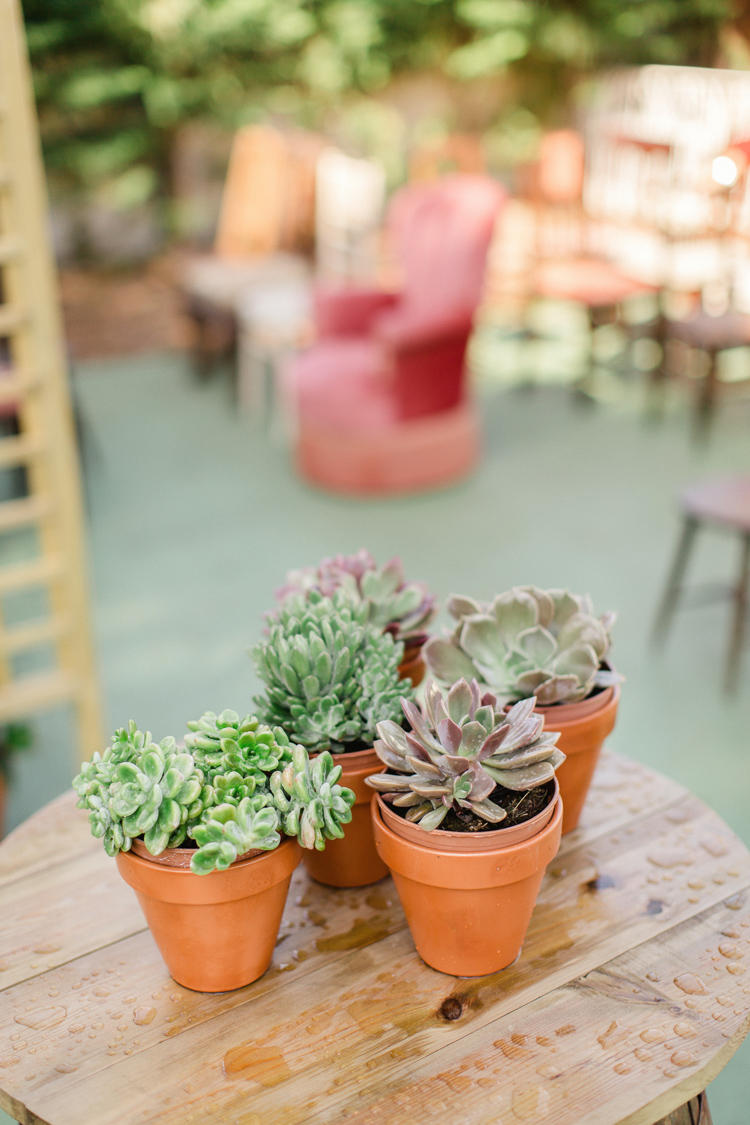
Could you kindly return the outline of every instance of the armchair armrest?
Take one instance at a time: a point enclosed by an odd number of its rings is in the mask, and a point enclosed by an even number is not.
[[[320,286],[315,289],[313,298],[315,321],[318,332],[321,337],[364,335],[369,334],[378,315],[397,304],[401,296],[396,292],[370,288],[343,287],[337,288]]]
[[[405,307],[380,314],[374,328],[374,335],[393,352],[400,353],[429,349],[469,337],[473,322],[473,310],[464,309],[447,311],[439,313],[411,310]]]

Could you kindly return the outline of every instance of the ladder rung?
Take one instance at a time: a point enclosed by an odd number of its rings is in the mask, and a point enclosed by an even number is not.
[[[49,503],[45,497],[33,496],[10,501],[0,502],[0,532],[9,531],[39,521],[49,513]]]
[[[5,468],[25,463],[31,460],[40,453],[42,447],[40,442],[26,435],[20,435],[0,439],[0,468]]]
[[[39,376],[31,373],[25,374],[7,374],[0,372],[0,406],[18,402],[24,394],[36,387],[39,382]]]
[[[49,617],[8,628],[0,634],[0,652],[8,655],[32,648],[54,641],[69,630],[69,620],[64,617],[55,618]]]
[[[0,569],[0,596],[24,589],[43,585],[58,578],[62,572],[62,567],[59,560],[54,558],[39,558],[26,563]]]
[[[7,335],[19,327],[25,321],[25,315],[24,311],[21,307],[14,305],[2,305],[0,308],[0,336]]]
[[[0,691],[0,722],[22,717],[40,708],[54,704],[69,698],[75,694],[76,684],[73,678],[66,672],[56,671],[38,674],[13,681],[5,685]]]
[[[11,236],[0,238],[0,265],[4,265],[13,260],[19,255],[21,248],[21,244],[19,240]]]

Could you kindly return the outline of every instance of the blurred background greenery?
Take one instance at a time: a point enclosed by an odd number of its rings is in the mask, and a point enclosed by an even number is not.
[[[129,215],[128,254],[147,256],[172,236],[208,239],[212,231],[231,135],[240,124],[273,118],[321,130],[345,148],[383,160],[392,184],[402,180],[408,146],[452,129],[482,132],[492,172],[502,174],[532,155],[541,129],[565,124],[588,77],[610,66],[651,63],[748,66],[742,5],[726,0],[458,0],[154,0],[26,0],[24,11],[49,181],[55,206],[56,242],[61,257],[97,256],[100,242],[116,255],[112,239],[98,238],[98,227],[113,215]]]

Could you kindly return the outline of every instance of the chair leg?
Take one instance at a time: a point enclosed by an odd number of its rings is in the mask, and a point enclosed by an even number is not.
[[[713,1121],[709,1107],[707,1095],[704,1091],[669,1114],[654,1124],[657,1125],[713,1125]]]
[[[736,691],[738,682],[748,598],[748,584],[750,580],[750,534],[745,534],[742,539],[741,562],[736,586],[733,594],[734,614],[727,657],[725,680],[725,689],[730,695]]]
[[[718,352],[715,348],[708,351],[709,365],[707,373],[699,383],[699,389],[694,420],[694,437],[698,440],[705,441],[709,434],[715,408],[715,403],[718,379]]]
[[[653,624],[651,636],[652,644],[657,645],[664,643],[675,610],[694,537],[698,527],[698,521],[692,516],[686,515],[663,595]]]

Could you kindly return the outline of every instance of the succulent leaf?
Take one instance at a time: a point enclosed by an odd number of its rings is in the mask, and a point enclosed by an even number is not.
[[[560,734],[544,730],[544,717],[534,713],[535,699],[519,701],[505,713],[502,705],[492,693],[481,693],[478,683],[463,681],[453,685],[444,695],[433,681],[425,686],[425,702],[421,708],[407,700],[402,707],[412,729],[406,732],[391,722],[379,722],[375,750],[388,771],[368,777],[367,784],[394,806],[407,809],[406,818],[429,831],[439,827],[450,809],[467,808],[488,823],[500,823],[506,816],[505,810],[491,798],[498,784],[511,790],[529,790],[551,779],[565,757],[555,746]]]
[[[253,655],[266,691],[255,701],[267,721],[282,727],[293,740],[313,752],[357,741],[370,742],[374,739],[376,721],[399,718],[400,698],[413,694],[410,682],[401,680],[398,671],[404,645],[367,621],[367,606],[339,588],[330,599],[313,589],[305,595],[288,595],[269,626],[267,637],[256,646]],[[295,680],[287,675],[290,660],[295,661]]]
[[[341,591],[365,607],[365,621],[381,630],[391,631],[400,641],[421,633],[435,615],[436,598],[420,583],[407,583],[400,560],[395,557],[379,570],[370,553],[363,549],[348,556],[342,555],[324,559],[316,566],[287,573],[285,585],[277,591],[277,598],[282,602],[290,595],[305,595],[314,590],[328,598]]]
[[[431,638],[422,649],[430,671],[441,683],[452,684],[460,678],[478,679],[506,702],[535,696],[540,706],[585,699],[596,688],[619,682],[620,677],[602,666],[609,654],[614,614],[595,617],[590,598],[555,589],[548,590],[527,586],[514,588],[496,597],[491,604],[484,606],[469,598],[454,595],[447,604],[456,623],[451,637]]]

